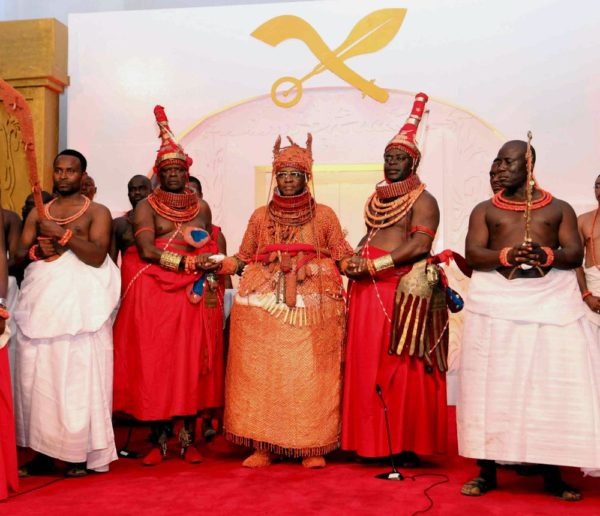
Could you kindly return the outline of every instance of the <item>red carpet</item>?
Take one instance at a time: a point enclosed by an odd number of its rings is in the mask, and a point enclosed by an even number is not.
[[[188,465],[175,456],[175,444],[169,459],[158,466],[150,468],[141,466],[139,460],[122,459],[114,463],[109,474],[92,474],[80,479],[64,479],[60,477],[35,477],[22,480],[19,493],[0,505],[0,515],[133,515],[196,514],[207,510],[214,514],[321,514],[368,515],[377,514],[410,515],[429,505],[422,491],[441,478],[437,477],[420,477],[399,482],[377,480],[373,475],[390,469],[383,466],[353,463],[343,454],[333,454],[326,469],[310,471],[293,462],[282,462],[260,470],[249,470],[240,466],[241,459],[247,455],[246,450],[230,448],[220,437],[201,449],[207,459],[200,465]],[[429,457],[422,468],[402,471],[406,476],[431,473],[448,475],[450,481],[429,490],[435,506],[426,514],[554,515],[558,512],[571,515],[600,514],[600,478],[583,478],[578,469],[563,468],[565,479],[581,489],[584,499],[576,503],[563,502],[541,492],[541,477],[522,477],[509,470],[499,469],[500,489],[478,498],[463,497],[459,492],[462,483],[476,475],[477,469],[473,461],[457,457],[454,415],[451,411],[450,455]],[[146,427],[136,427],[131,448],[142,451],[148,450]],[[118,442],[123,443],[125,435],[124,428],[118,428]]]

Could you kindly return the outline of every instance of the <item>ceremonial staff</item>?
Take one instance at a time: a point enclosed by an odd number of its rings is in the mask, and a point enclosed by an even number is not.
[[[20,126],[27,164],[29,181],[32,189],[35,206],[40,220],[45,219],[41,189],[37,172],[37,165],[34,142],[34,136],[33,123],[31,111],[24,97],[16,90],[0,78],[0,101],[4,102],[7,112],[15,116]]]
[[[526,196],[526,203],[524,215],[525,219],[525,232],[524,243],[528,244],[532,242],[531,231],[531,211],[533,195],[533,189],[535,185],[535,181],[533,177],[533,164],[531,146],[532,132],[528,130],[527,136],[528,140],[527,142],[526,159],[527,173]]]
[[[526,202],[524,214],[525,222],[525,230],[524,243],[525,245],[530,244],[533,240],[531,234],[531,215],[533,199],[533,190],[536,183],[533,174],[533,157],[531,144],[532,136],[532,132],[529,130],[527,134],[528,142],[527,140],[526,161],[527,171],[526,194]],[[534,268],[534,267],[528,264],[523,263],[518,266],[522,270],[528,270]],[[535,266],[535,268],[541,276],[545,275],[539,266]],[[516,268],[511,271],[508,279],[511,279]]]

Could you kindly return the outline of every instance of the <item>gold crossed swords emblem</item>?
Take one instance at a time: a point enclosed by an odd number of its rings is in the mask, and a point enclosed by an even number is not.
[[[386,102],[389,96],[386,90],[375,85],[375,80],[367,80],[345,64],[346,59],[360,55],[377,52],[386,46],[395,37],[403,22],[406,12],[405,8],[390,8],[374,11],[357,22],[343,43],[334,50],[330,49],[315,29],[302,18],[291,15],[279,16],[267,21],[252,32],[252,36],[272,46],[276,46],[287,39],[297,39],[304,42],[313,54],[319,59],[319,63],[308,73],[299,79],[291,76],[282,77],[273,83],[271,90],[271,96],[274,103],[281,107],[289,108],[297,104],[302,96],[302,84],[312,77],[328,70],[362,92],[364,96],[368,96],[382,103]]]

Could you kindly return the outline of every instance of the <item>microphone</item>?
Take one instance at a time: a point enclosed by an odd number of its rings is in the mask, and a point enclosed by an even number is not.
[[[381,387],[378,383],[375,387],[376,392],[380,399],[382,403],[384,412],[386,427],[388,442],[390,462],[392,467],[392,471],[387,473],[383,473],[376,475],[376,478],[388,480],[404,480],[404,476],[398,471],[395,465],[393,456],[391,438],[391,434],[389,422],[387,405],[385,401]]]

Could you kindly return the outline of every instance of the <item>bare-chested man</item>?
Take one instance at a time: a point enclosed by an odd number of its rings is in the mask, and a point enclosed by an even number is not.
[[[385,180],[377,185],[375,194],[367,202],[365,216],[368,232],[361,242],[360,251],[345,267],[347,276],[354,280],[349,293],[349,312],[342,427],[342,447],[364,457],[382,457],[390,454],[381,397],[385,398],[389,412],[392,451],[403,465],[418,465],[418,454],[445,452],[447,435],[446,418],[446,379],[441,364],[432,362],[427,352],[419,353],[431,344],[426,336],[416,333],[402,334],[403,319],[396,316],[407,308],[395,302],[397,288],[404,288],[404,279],[415,278],[407,283],[424,281],[425,261],[430,253],[439,222],[439,209],[435,198],[427,191],[416,173],[421,155],[415,141],[416,131],[428,97],[420,92],[416,97],[411,115],[397,136],[387,145],[384,155]],[[415,311],[414,326],[425,325],[426,314]],[[405,351],[392,354],[388,351],[392,343]]]
[[[112,234],[110,256],[116,264],[120,253],[123,260],[123,258],[127,249],[136,244],[133,231],[133,213],[138,203],[149,195],[152,189],[150,180],[146,176],[140,175],[135,175],[129,181],[127,185],[128,193],[128,197],[132,207],[125,215],[115,218],[112,225]]]
[[[111,422],[112,374],[112,313],[118,301],[120,286],[118,270],[108,257],[112,219],[107,208],[84,197],[80,191],[86,160],[79,152],[69,149],[59,153],[54,162],[53,182],[57,197],[45,206],[45,218],[41,221],[36,210],[30,211],[22,234],[18,258],[28,255],[33,262],[27,267],[18,303],[14,315],[17,327],[17,363],[15,379],[15,414],[18,444],[38,451],[40,455],[20,469],[20,475],[48,473],[52,469],[53,457],[68,462],[67,476],[84,476],[87,469],[107,472],[110,461],[117,459]]]
[[[134,233],[136,244],[127,274],[123,270],[123,291],[121,307],[114,326],[115,354],[115,387],[114,410],[128,413],[139,420],[151,422],[154,446],[142,463],[149,466],[160,464],[166,453],[169,421],[176,417],[184,416],[184,424],[179,433],[179,455],[189,463],[199,463],[202,459],[194,444],[194,433],[197,412],[206,408],[221,407],[223,403],[222,312],[222,281],[198,268],[210,256],[218,253],[215,232],[206,231],[208,221],[205,206],[187,186],[189,170],[192,161],[175,142],[162,107],[156,106],[155,115],[161,131],[162,144],[155,162],[155,171],[158,175],[159,185],[147,198],[139,202],[134,213]]]
[[[588,315],[590,319],[596,326],[600,327],[600,223],[598,220],[599,208],[578,216],[578,225],[580,237],[585,248],[585,256],[584,267],[578,267],[576,272],[580,289],[583,299],[590,311]],[[596,179],[594,185],[594,193],[600,207],[600,174]]]
[[[471,214],[466,242],[466,258],[474,271],[466,303],[457,413],[459,452],[464,456],[480,459],[481,475],[463,485],[463,495],[478,496],[497,487],[495,460],[541,464],[545,490],[565,500],[580,500],[578,491],[562,481],[558,465],[597,468],[600,464],[600,421],[594,416],[600,409],[600,391],[594,366],[600,365],[599,343],[590,341],[592,333],[581,302],[574,269],[580,265],[583,255],[574,212],[570,205],[535,186],[531,206],[530,243],[525,243],[525,218],[527,177],[526,142],[511,141],[502,146],[494,162],[503,190],[476,206]],[[535,152],[532,147],[532,163],[535,163]]]

